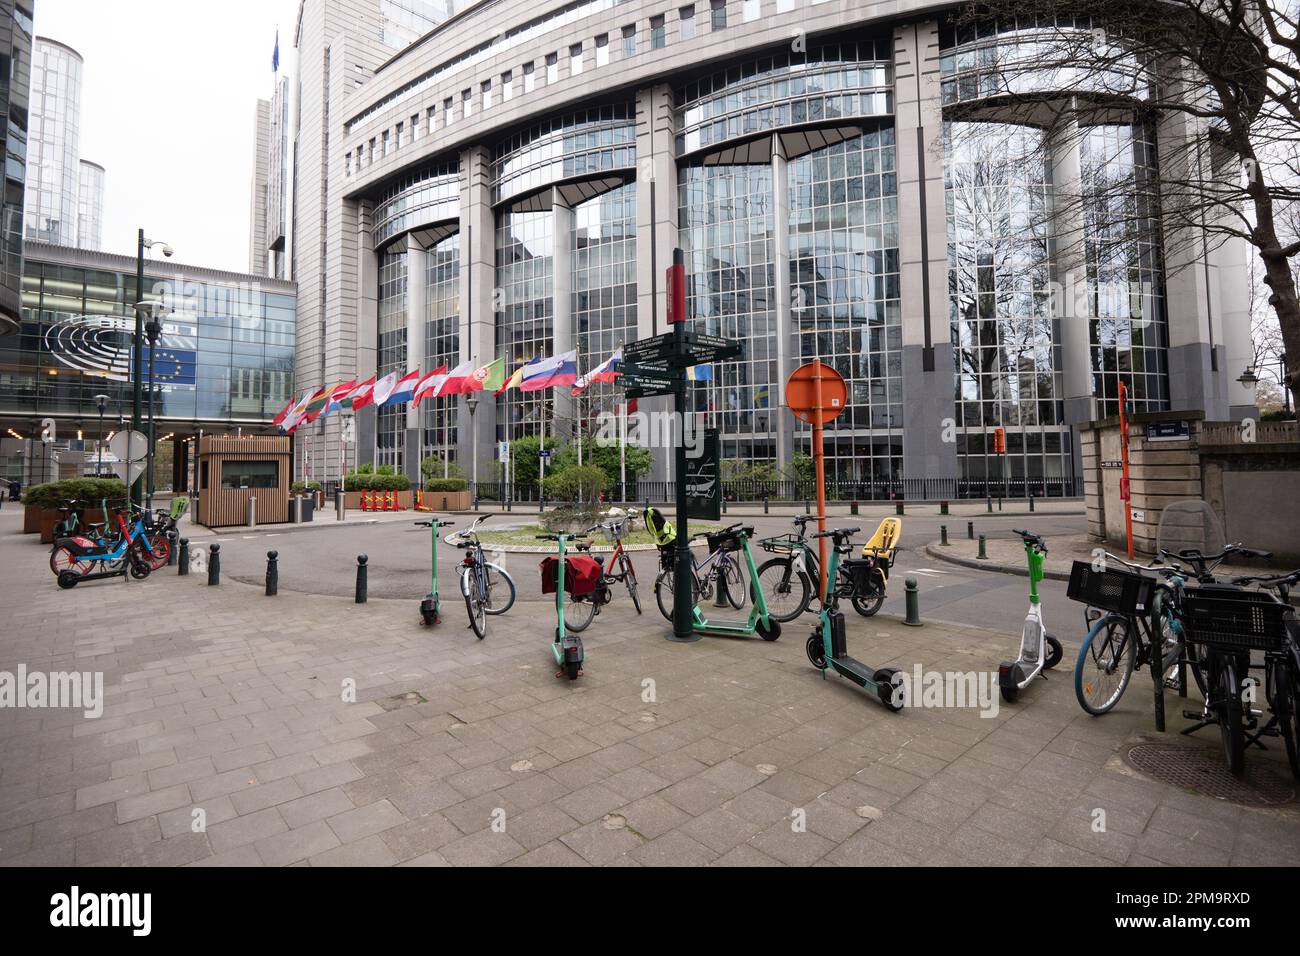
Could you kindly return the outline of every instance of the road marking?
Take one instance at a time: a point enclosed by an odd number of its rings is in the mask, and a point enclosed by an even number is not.
[[[932,575],[941,575],[951,573],[944,570],[925,568],[913,569],[914,573],[918,573]]]

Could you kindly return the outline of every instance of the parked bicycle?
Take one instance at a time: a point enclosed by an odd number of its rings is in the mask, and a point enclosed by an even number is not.
[[[722,543],[734,537],[734,532],[743,526],[740,522],[716,532],[703,532],[692,536],[691,541],[704,540],[708,546],[708,554],[702,561],[690,552],[693,586],[692,604],[697,605],[713,597],[715,586],[725,588],[725,598],[732,608],[739,610],[744,606],[746,599],[743,576],[739,561],[733,552],[721,547]],[[674,572],[676,560],[676,545],[672,544],[660,545],[660,570],[655,583],[656,600],[662,615],[670,622],[673,618],[673,604]]]
[[[448,535],[444,541],[466,552],[461,565],[460,588],[466,604],[470,627],[480,641],[486,636],[488,616],[504,614],[512,607],[516,597],[516,587],[512,578],[505,569],[487,559],[477,532],[480,525],[489,518],[491,514],[483,514],[470,527]]]
[[[571,592],[565,616],[566,626],[572,631],[583,631],[612,599],[612,586],[621,583],[627,588],[637,614],[642,614],[635,571],[630,556],[623,547],[622,540],[630,531],[631,516],[619,509],[612,509],[605,521],[592,526],[571,540],[576,553],[593,561],[599,572],[599,577],[590,589],[583,589],[578,593]],[[606,564],[602,555],[590,555],[592,542],[585,537],[598,529],[617,546]]]
[[[82,582],[126,575],[139,579],[147,578],[152,569],[152,546],[143,523],[137,514],[129,524],[127,520],[128,509],[124,503],[112,516],[118,527],[117,533],[100,541],[78,536],[56,539],[56,544],[69,554],[72,565],[58,572],[56,580],[60,588],[69,589]],[[105,502],[106,515],[109,510]]]

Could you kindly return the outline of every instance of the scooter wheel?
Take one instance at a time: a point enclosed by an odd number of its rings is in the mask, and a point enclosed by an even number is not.
[[[1063,656],[1063,648],[1060,641],[1053,635],[1049,633],[1045,637],[1048,649],[1044,662],[1045,669],[1050,669],[1055,667],[1061,660]]]
[[[422,624],[426,626],[433,626],[436,621],[436,615],[431,611],[422,610],[421,611]]]
[[[76,572],[69,570],[64,570],[58,574],[57,579],[58,586],[63,589],[70,589],[76,586],[80,577]]]
[[[577,679],[580,673],[581,665],[579,661],[568,661],[565,665],[565,669],[568,679],[572,681]]]
[[[1019,686],[1014,685],[1004,685],[1000,687],[1002,699],[1009,703],[1013,703],[1017,700],[1019,693]]]
[[[142,580],[148,577],[151,572],[151,567],[146,563],[138,561],[132,561],[130,568],[130,573],[131,577],[138,580]]]
[[[899,672],[894,668],[883,668],[876,671],[873,678],[877,688],[877,694],[882,704],[892,712],[898,712],[902,710],[905,702],[901,688],[894,684],[894,678]]]
[[[757,621],[756,631],[763,640],[767,641],[775,641],[781,636],[781,626],[779,622],[769,617],[768,623],[765,627],[762,620]]]
[[[813,665],[819,669],[823,670],[827,667],[827,663],[825,659],[824,644],[821,634],[815,631],[808,639],[806,643],[806,651],[808,658]]]

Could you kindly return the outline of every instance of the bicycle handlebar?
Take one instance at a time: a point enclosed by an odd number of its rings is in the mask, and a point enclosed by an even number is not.
[[[1267,588],[1271,588],[1283,586],[1288,587],[1300,583],[1300,569],[1287,574],[1274,576],[1245,576],[1233,579],[1232,584],[1242,586],[1254,584]]]
[[[861,530],[860,527],[848,527],[844,528],[830,529],[826,531],[817,533],[811,536],[814,539],[829,537],[837,538],[850,536],[857,533]]]
[[[1025,530],[1012,528],[1013,532],[1020,536],[1024,543],[1034,545],[1045,554],[1047,551],[1045,540],[1039,535]]]

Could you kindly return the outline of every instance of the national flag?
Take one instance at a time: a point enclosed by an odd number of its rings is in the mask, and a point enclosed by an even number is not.
[[[620,348],[613,353],[607,360],[578,379],[573,387],[572,394],[578,395],[592,384],[598,382],[614,382],[619,374],[618,366],[622,361],[622,349]]]
[[[279,51],[278,30],[277,28],[276,33],[272,59],[273,67],[273,73],[278,73],[279,59]]]
[[[713,365],[698,365],[687,368],[687,381],[713,381]]]
[[[383,406],[396,388],[399,375],[398,371],[393,371],[378,380],[373,387],[371,401],[377,406]]]
[[[418,370],[406,374],[397,380],[392,392],[383,402],[376,403],[382,406],[390,406],[408,402],[413,396],[421,376]]]
[[[306,410],[313,393],[309,391],[303,393],[302,397],[294,404],[280,423],[280,428],[287,434],[291,434],[301,423],[306,414]]]
[[[357,386],[357,382],[353,379],[339,384],[330,390],[326,406],[319,418],[323,419],[343,407],[343,402],[347,400]]]
[[[421,378],[415,390],[412,402],[417,404],[425,397],[436,393],[437,388],[441,384],[447,373],[447,366],[444,364],[434,371],[427,374]]]
[[[274,418],[272,424],[278,427],[285,419],[291,410],[296,406],[297,402],[296,397],[291,396],[287,404]]]
[[[306,406],[305,413],[300,424],[309,424],[315,420],[324,410],[327,404],[329,390],[323,387],[312,395]]]
[[[575,349],[552,357],[544,358],[525,366],[520,389],[525,392],[534,391],[552,387],[572,386],[577,378],[577,354]]]
[[[475,389],[469,386],[475,369],[473,360],[471,359],[459,364],[447,374],[434,393],[435,398],[447,395],[467,394]]]
[[[349,407],[355,412],[373,402],[373,390],[376,382],[375,377],[371,377],[365,381],[359,384],[352,392],[348,400]]]
[[[494,392],[504,384],[504,358],[498,357],[491,362],[475,370],[472,377],[477,384],[474,390],[489,390]]]
[[[755,404],[757,408],[767,408],[770,404],[770,391],[769,386],[764,385],[757,388],[755,392]]]
[[[519,387],[522,381],[524,368],[530,363],[523,363],[517,367],[510,377],[509,376],[495,394],[499,394],[510,389]],[[538,361],[535,357],[530,362]]]

